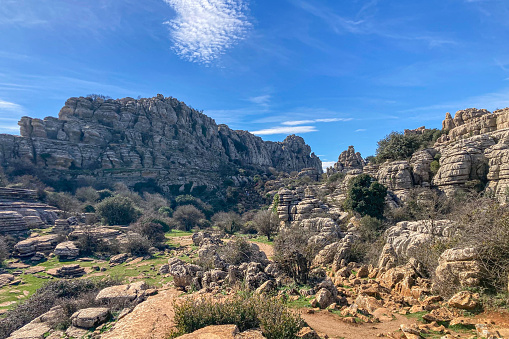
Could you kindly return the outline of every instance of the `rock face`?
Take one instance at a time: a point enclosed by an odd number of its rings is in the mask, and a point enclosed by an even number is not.
[[[444,251],[439,258],[439,264],[435,271],[436,279],[438,283],[453,285],[458,285],[462,287],[474,287],[479,286],[481,274],[481,266],[478,261],[478,256],[476,250],[473,248],[455,248]]]
[[[509,108],[498,110],[492,113],[484,109],[469,108],[469,109],[457,111],[453,119],[448,112],[442,124],[443,129],[449,130],[447,137],[441,140],[442,142],[449,141],[453,141],[472,136],[484,134],[504,129],[509,128]]]
[[[331,167],[327,169],[327,175],[331,175],[335,173],[346,173],[351,170],[355,170],[358,169],[362,170],[366,164],[364,160],[359,152],[355,152],[354,146],[349,146],[347,150],[342,152],[339,157],[337,162]]]
[[[415,253],[417,251],[427,244],[429,244],[433,239],[438,240],[444,240],[450,237],[454,234],[455,230],[454,224],[448,220],[437,220],[433,221],[429,220],[421,220],[419,221],[402,221],[391,227],[385,233],[386,239],[386,243],[392,247],[396,255],[402,257],[412,257]]]
[[[126,285],[120,285],[116,286],[108,287],[100,291],[96,297],[96,301],[105,303],[114,302],[123,302],[127,301],[131,302],[137,299],[141,300],[145,297],[145,293],[147,286],[145,282],[141,281],[142,282],[138,282]]]
[[[79,256],[79,250],[75,244],[71,241],[67,241],[57,245],[55,248],[54,253],[57,256],[61,259],[73,259]]]
[[[82,328],[86,329],[95,327],[105,322],[109,316],[110,312],[108,308],[98,307],[100,308],[90,308],[82,309],[74,313],[71,317],[72,323],[75,327]]]
[[[68,278],[69,279],[79,277],[85,274],[85,269],[78,264],[72,264],[70,265],[65,265],[61,267],[47,270],[47,273],[52,276],[64,278]]]
[[[165,192],[184,192],[215,187],[239,167],[253,167],[263,171],[271,167],[281,171],[299,171],[304,168],[314,168],[321,174],[321,161],[313,154],[302,138],[294,135],[288,137],[282,142],[267,142],[245,131],[233,131],[225,125],[218,125],[210,118],[175,99],[159,95],[152,98],[135,100],[131,98],[112,100],[85,98],[69,98],[60,112],[58,118],[48,117],[43,120],[24,116],[19,123],[21,136],[0,134],[0,159],[3,166],[26,164],[37,167],[49,177],[72,180],[76,175],[104,183],[124,182],[131,187],[141,183],[156,185]]]
[[[16,251],[18,256],[23,257],[29,257],[34,255],[38,252],[50,252],[55,248],[58,243],[58,235],[45,235],[26,239],[19,242],[14,246],[15,251]]]

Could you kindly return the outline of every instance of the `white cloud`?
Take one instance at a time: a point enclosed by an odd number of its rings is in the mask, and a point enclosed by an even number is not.
[[[366,129],[359,129],[355,130],[355,132],[364,132],[368,130]]]
[[[261,106],[268,106],[271,99],[271,95],[270,95],[266,94],[268,95],[263,95],[249,98],[248,100],[251,102]]]
[[[17,123],[25,111],[22,106],[12,102],[5,101],[0,98],[0,133],[11,133],[19,131],[19,127]]]
[[[304,120],[287,121],[281,123],[284,125],[291,126],[292,126],[308,124],[312,123],[323,122],[331,122],[346,121],[350,121],[354,119],[352,118],[326,118],[322,119]]]
[[[333,161],[324,161],[326,162],[322,162],[322,168],[324,171],[325,172],[327,168],[332,166],[336,163]]]
[[[303,133],[316,132],[317,130],[315,126],[296,126],[294,127],[282,126],[272,128],[259,130],[257,131],[253,131],[250,133],[257,135],[264,135],[285,134],[290,134]]]
[[[244,38],[248,29],[251,25],[245,13],[247,10],[247,4],[242,0],[163,0],[168,4],[176,11],[177,17],[170,21],[166,22],[170,27],[171,34],[174,45],[173,49],[180,57],[188,61],[207,64],[211,62],[240,40]]]

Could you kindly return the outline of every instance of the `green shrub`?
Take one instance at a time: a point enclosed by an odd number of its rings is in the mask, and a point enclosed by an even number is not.
[[[102,189],[104,190],[100,190],[97,192],[99,195],[99,199],[97,200],[103,200],[105,199],[113,196],[113,192],[111,190],[107,189]]]
[[[229,242],[226,246],[222,246],[219,250],[221,258],[224,259],[227,264],[232,265],[239,265],[245,262],[251,262],[252,251],[251,248],[251,244],[243,238],[237,236],[235,239]]]
[[[345,208],[359,213],[362,216],[368,215],[379,219],[383,218],[385,203],[385,199],[387,192],[387,188],[373,179],[372,177],[367,174],[361,174],[351,180],[349,186],[347,194],[347,198],[344,203]]]
[[[302,227],[296,226],[282,229],[274,241],[274,260],[285,273],[299,284],[306,284],[308,280],[310,271],[311,263],[313,259],[321,248],[315,247],[319,245],[308,244],[308,240],[314,233]]]
[[[75,197],[79,200],[83,202],[95,203],[95,202],[99,200],[100,196],[98,192],[92,187],[81,187],[76,190]]]
[[[286,307],[281,301],[274,298],[270,298],[242,293],[221,301],[210,299],[193,300],[189,298],[182,302],[175,304],[175,322],[177,330],[173,337],[192,332],[205,327],[213,325],[235,324],[241,332],[251,329],[260,328],[264,336],[269,339],[291,339],[295,338],[303,323],[301,318]]]
[[[343,180],[347,174],[339,172],[331,175],[327,178],[327,182],[330,183],[331,183]]]
[[[221,230],[228,234],[233,234],[237,232],[241,229],[243,223],[242,222],[241,218],[237,213],[233,212],[217,212],[212,218],[213,225],[217,227]]]
[[[150,249],[152,246],[151,241],[145,236],[141,235],[137,233],[130,233],[127,238],[126,244],[125,242],[124,247],[124,251],[134,256],[145,256],[150,255]]]
[[[158,209],[158,213],[166,217],[171,217],[173,214],[173,209],[167,206],[163,206]]]
[[[9,254],[7,249],[7,245],[3,238],[4,237],[0,237],[0,267],[4,266],[3,265],[3,262],[8,258]]]
[[[172,221],[175,227],[180,230],[187,231],[191,231],[195,227],[200,227],[205,216],[202,212],[192,205],[186,205],[182,206],[178,206],[173,215]]]
[[[406,134],[398,132],[392,132],[383,139],[378,142],[378,146],[376,152],[375,163],[381,163],[387,160],[404,160],[410,158],[417,150],[432,146],[433,144],[444,132],[436,129],[427,129],[421,134]]]
[[[96,206],[96,212],[99,217],[103,220],[103,222],[109,225],[127,225],[137,220],[140,214],[138,210],[136,209],[132,200],[126,197],[120,196],[113,196],[115,197],[106,198]]]
[[[128,227],[129,229],[134,232],[146,237],[150,241],[152,245],[157,247],[165,242],[165,233],[170,231],[169,220],[168,222],[152,214],[146,214],[140,218],[137,222]]]
[[[278,214],[271,210],[260,210],[254,215],[253,220],[254,225],[259,234],[267,236],[268,241],[271,241],[272,236],[278,232],[279,226],[279,219]]]
[[[440,167],[439,161],[435,160],[433,160],[430,165],[430,170],[433,176],[435,176],[437,174]]]

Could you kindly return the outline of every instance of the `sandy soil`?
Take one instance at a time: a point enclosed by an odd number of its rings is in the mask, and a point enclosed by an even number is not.
[[[355,339],[360,338],[364,339],[373,338],[377,338],[377,334],[381,333],[385,334],[399,330],[399,325],[404,324],[408,325],[415,323],[415,320],[410,318],[405,317],[398,314],[393,315],[397,318],[392,321],[372,324],[348,324],[342,321],[338,315],[325,311],[318,312],[313,314],[308,314],[304,311],[302,311],[302,317],[311,328],[312,328],[321,336],[327,335],[331,339],[345,338],[350,339]]]

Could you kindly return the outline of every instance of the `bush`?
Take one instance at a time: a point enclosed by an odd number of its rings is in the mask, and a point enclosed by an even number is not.
[[[82,187],[77,189],[75,195],[75,197],[79,200],[83,202],[94,203],[99,200],[100,196],[98,192],[92,187],[88,186],[90,187]]]
[[[270,210],[261,210],[254,215],[253,220],[254,225],[259,234],[267,236],[268,241],[272,241],[271,240],[272,235],[276,234],[279,228],[279,219],[278,214]]]
[[[130,226],[129,229],[134,232],[146,237],[150,241],[152,245],[157,247],[164,243],[166,239],[165,237],[165,233],[170,231],[169,221],[162,220],[164,218],[159,218],[155,215],[151,214],[148,214],[143,216],[135,223]]]
[[[345,173],[337,172],[339,173],[335,173],[329,176],[328,175],[327,181],[328,183],[332,183],[343,180],[345,178],[346,174]]]
[[[383,185],[379,183],[367,174],[361,174],[351,180],[348,188],[347,197],[344,204],[345,208],[357,212],[362,216],[368,215],[382,220],[385,204],[385,198],[387,194],[387,188]]]
[[[241,218],[237,213],[233,212],[218,212],[212,217],[212,221],[213,225],[217,227],[221,230],[228,234],[233,234],[239,231],[242,226],[242,222]]]
[[[114,195],[112,191],[108,189],[103,189],[96,192],[99,194],[99,198],[98,200],[100,201],[113,196]]]
[[[321,248],[317,248],[318,245],[309,244],[308,239],[312,236],[312,232],[302,227],[294,226],[296,227],[285,228],[280,231],[274,242],[274,260],[288,276],[294,279],[297,284],[304,284],[308,281],[311,263],[315,256]]]
[[[226,245],[221,247],[219,251],[221,258],[225,260],[227,264],[232,265],[239,265],[245,262],[250,262],[252,254],[251,248],[251,244],[243,238],[237,237]]]
[[[264,336],[269,339],[291,339],[295,338],[303,324],[302,319],[286,307],[281,301],[274,298],[269,298],[242,293],[221,301],[210,299],[202,299],[194,300],[190,298],[180,303],[175,304],[175,321],[177,332],[173,334],[173,338],[186,333],[190,333],[202,328],[213,325],[235,324],[241,332],[251,329],[260,328]]]
[[[8,250],[7,249],[7,245],[3,237],[0,237],[0,267],[2,267],[5,260],[8,258],[9,254]]]
[[[136,209],[132,200],[126,197],[118,196],[107,198],[101,202],[96,206],[96,212],[99,217],[103,220],[103,222],[109,225],[127,225],[135,221],[139,216],[140,212]]]
[[[87,298],[86,296],[94,296],[102,289],[106,287],[120,284],[120,282],[113,280],[101,280],[81,279],[67,280],[63,279],[49,282],[38,290],[24,302],[13,309],[8,311],[3,319],[0,319],[0,338],[6,338],[13,332],[22,327],[34,319],[45,313],[55,306],[62,305],[66,311],[61,320],[65,324],[69,324],[69,317],[78,308],[71,305],[83,300],[79,306],[82,308],[94,306],[94,298]],[[83,301],[89,300],[92,305],[84,305]]]
[[[71,195],[67,193],[59,193],[51,192],[47,197],[47,203],[54,206],[58,207],[60,210],[64,211],[67,215],[73,212],[78,212],[79,210],[80,202],[76,198]]]
[[[361,218],[358,230],[359,238],[354,241],[351,247],[349,257],[346,259],[359,263],[367,263],[376,264],[379,258],[379,255],[385,242],[381,236],[383,232],[383,225],[380,220],[369,216],[365,216]]]
[[[186,231],[190,231],[196,226],[200,227],[202,221],[205,217],[203,213],[196,208],[195,206],[191,205],[186,205],[180,206],[174,212],[172,220],[174,225],[180,230]]]
[[[134,256],[145,256],[150,255],[150,249],[152,245],[149,239],[146,237],[137,233],[130,233],[127,238],[127,242],[124,245],[124,251]]]
[[[158,213],[164,216],[165,217],[171,217],[173,214],[173,210],[169,207],[165,206],[158,209]]]
[[[88,226],[83,228],[82,227],[82,232],[75,241],[76,245],[80,251],[80,255],[87,256],[100,255],[114,255],[120,253],[120,249],[118,244],[114,241],[110,241],[103,239],[98,238],[93,232],[93,226]]]
[[[383,139],[378,142],[378,146],[376,152],[375,163],[381,163],[387,160],[404,160],[410,158],[417,150],[432,146],[432,144],[445,132],[435,129],[426,129],[423,134],[407,134],[396,132],[392,132]]]

